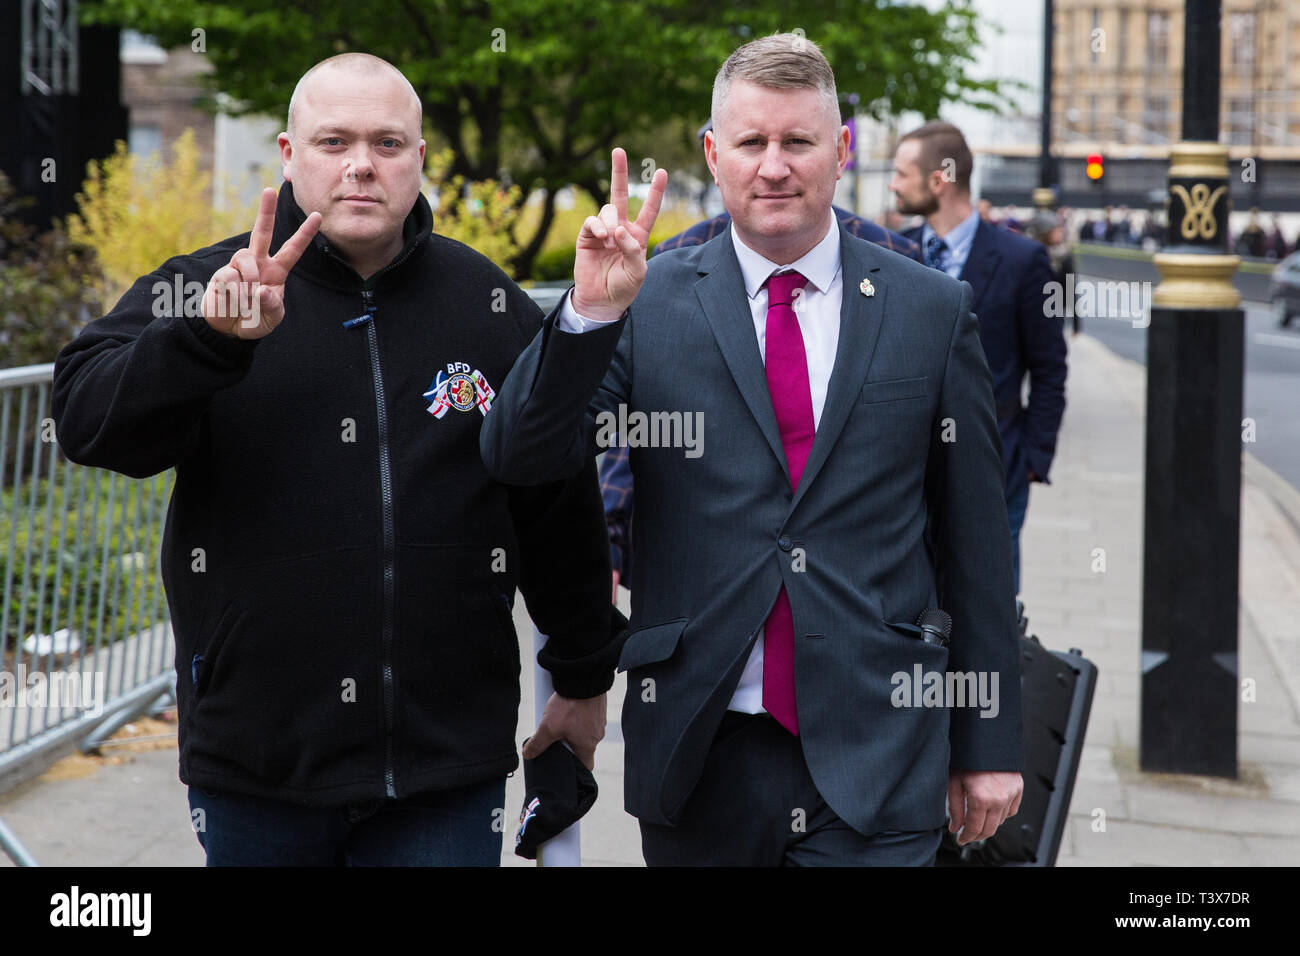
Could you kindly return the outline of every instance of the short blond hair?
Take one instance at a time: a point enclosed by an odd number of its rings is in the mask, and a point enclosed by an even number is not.
[[[308,80],[316,73],[327,68],[360,75],[374,75],[382,73],[389,73],[401,81],[409,92],[417,114],[417,131],[422,127],[422,101],[410,82],[400,70],[386,60],[368,53],[349,52],[330,57],[317,63],[300,78],[291,97],[288,110],[286,130],[291,140],[295,140],[295,114],[300,95]]]
[[[731,54],[716,74],[712,92],[711,119],[714,130],[718,128],[719,117],[733,81],[739,79],[772,89],[815,89],[820,93],[826,109],[838,127],[840,120],[840,110],[833,71],[828,61],[816,43],[798,33],[779,33],[755,40],[740,47]]]

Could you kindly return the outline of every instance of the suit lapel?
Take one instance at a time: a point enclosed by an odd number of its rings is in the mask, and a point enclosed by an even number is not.
[[[758,347],[751,310],[747,297],[743,277],[730,236],[709,242],[701,255],[699,272],[703,274],[695,286],[696,294],[731,374],[748,408],[789,481],[788,465],[771,401],[764,367]]]
[[[870,245],[864,241],[851,239],[841,225],[842,298],[838,341],[826,399],[807,463],[791,505],[791,511],[797,506],[830,454],[859,396],[873,357],[881,331],[887,288],[880,274],[880,265]],[[869,279],[874,287],[874,294],[868,297],[859,289],[863,279]]]
[[[981,220],[977,227],[976,234],[959,278],[970,283],[973,291],[971,311],[978,315],[980,306],[985,293],[992,283],[992,279],[1000,261],[1000,256],[996,248],[993,231],[997,228]]]

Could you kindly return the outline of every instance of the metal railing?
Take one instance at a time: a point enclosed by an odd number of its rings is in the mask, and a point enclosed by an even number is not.
[[[69,462],[57,446],[50,404],[53,364],[0,370],[0,575],[3,579],[3,604],[0,608],[0,791],[35,774],[58,753],[75,748],[88,753],[129,720],[174,701],[174,650],[160,568],[160,541],[173,478],[171,471],[142,481]],[[21,866],[35,863],[12,832],[0,822],[0,848]]]

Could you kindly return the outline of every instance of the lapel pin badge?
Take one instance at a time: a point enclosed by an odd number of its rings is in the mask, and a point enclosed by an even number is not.
[[[875,288],[869,279],[864,278],[859,287],[861,292],[864,296],[871,297],[875,295]]]

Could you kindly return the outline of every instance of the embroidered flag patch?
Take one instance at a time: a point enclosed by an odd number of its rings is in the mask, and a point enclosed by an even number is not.
[[[442,419],[451,408],[464,412],[476,407],[484,416],[490,408],[496,394],[482,373],[462,361],[446,364],[445,369],[440,370],[428,390],[423,393],[423,397],[431,402],[426,410],[437,419]]]

